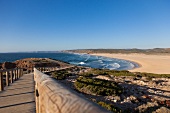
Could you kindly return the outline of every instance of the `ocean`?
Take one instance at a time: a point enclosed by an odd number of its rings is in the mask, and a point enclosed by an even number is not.
[[[55,53],[0,53],[0,63],[8,61],[11,62],[21,59],[26,58],[50,58],[62,61],[67,62],[71,64],[82,66],[90,67],[95,68],[105,69],[116,70],[129,70],[137,67],[140,66],[136,63],[125,60],[118,59],[114,58],[100,57],[102,56],[95,56],[87,54],[69,53],[62,52],[59,52]]]

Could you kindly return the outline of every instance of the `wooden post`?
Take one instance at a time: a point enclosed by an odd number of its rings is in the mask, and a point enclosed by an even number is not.
[[[17,76],[16,69],[14,71],[15,80],[17,80]]]
[[[9,86],[9,73],[10,72],[6,71],[6,86]]]
[[[15,73],[15,68],[13,71],[13,80],[15,81],[16,80]]]
[[[19,68],[20,72],[20,78],[22,75],[22,70],[20,69]]]
[[[10,82],[13,83],[13,70],[11,70],[10,73]]]
[[[18,79],[18,69],[15,70],[16,75],[16,79]]]
[[[14,70],[15,76],[15,80],[17,80],[17,73],[16,69]]]
[[[18,69],[18,78],[20,78],[20,69]]]
[[[20,78],[22,76],[22,72],[20,68],[19,70],[20,74]]]
[[[18,78],[20,78],[20,70],[18,68],[17,71],[18,75],[17,73]]]
[[[4,89],[3,78],[3,74],[4,73],[0,72],[0,91],[3,91]]]
[[[23,69],[21,69],[21,76],[23,76]]]

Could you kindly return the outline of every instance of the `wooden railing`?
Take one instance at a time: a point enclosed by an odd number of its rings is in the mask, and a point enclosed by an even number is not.
[[[36,67],[36,69],[42,72],[45,72],[57,70],[59,69],[56,67]]]
[[[14,69],[0,70],[0,91],[3,91],[5,86],[9,86],[10,84],[11,83],[12,83],[23,75],[23,69],[19,68],[16,68]]]
[[[84,97],[70,89],[66,87],[61,84],[56,80],[45,74],[39,71],[35,68],[34,69],[35,88],[36,98],[36,113],[110,113],[96,104],[91,102],[91,101],[85,99]]]
[[[6,86],[8,86],[16,80],[20,78],[24,73],[22,68],[16,68],[12,69],[2,69],[4,70],[0,69],[0,91],[3,91]],[[37,67],[37,69],[43,72],[53,71],[57,69],[57,67]],[[25,73],[31,73],[33,72],[33,68],[29,69],[31,70],[26,70]]]
[[[30,67],[26,69],[26,73],[30,73],[34,72],[34,68],[35,68],[42,72],[54,71],[54,70],[58,69],[56,66],[54,67]]]

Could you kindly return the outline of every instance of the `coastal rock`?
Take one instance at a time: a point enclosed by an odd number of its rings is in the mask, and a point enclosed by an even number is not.
[[[15,62],[17,66],[17,67],[26,69],[27,70],[32,70],[32,68],[37,67],[60,67],[60,64],[56,62],[53,60],[48,59],[44,58],[25,58],[27,59],[23,59],[15,61]]]
[[[2,69],[9,69],[16,68],[16,64],[11,62],[4,62],[2,65]]]
[[[117,96],[113,97],[114,102],[116,99],[116,101],[120,101],[120,96]]]
[[[134,100],[138,99],[134,96],[132,94],[129,98],[131,99],[129,100]]]
[[[156,109],[158,105],[157,102],[148,102],[145,104],[143,104],[137,107],[138,111],[143,112],[151,113],[153,112],[149,110],[153,110],[148,108],[151,108]]]
[[[162,107],[158,109],[154,112],[152,113],[170,113],[170,109],[169,109],[165,107]]]

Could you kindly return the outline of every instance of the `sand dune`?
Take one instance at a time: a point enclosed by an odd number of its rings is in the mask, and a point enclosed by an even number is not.
[[[116,58],[128,60],[135,62],[141,65],[139,68],[136,68],[128,71],[135,72],[146,72],[150,73],[165,74],[170,74],[170,55],[154,55],[138,54],[108,54],[102,53],[98,53],[96,54],[91,54],[94,55],[103,56],[112,58]]]

